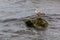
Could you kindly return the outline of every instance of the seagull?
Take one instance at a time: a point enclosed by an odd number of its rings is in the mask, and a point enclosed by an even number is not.
[[[43,13],[38,9],[36,9],[35,12],[37,16],[44,15],[46,14],[44,13]]]

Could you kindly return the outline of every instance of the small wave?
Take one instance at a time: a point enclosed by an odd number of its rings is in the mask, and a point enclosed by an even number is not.
[[[0,22],[3,21],[1,22],[6,22],[19,20],[23,21],[30,18],[31,19],[35,18],[37,16],[33,15],[31,16],[30,16],[19,18],[14,18],[2,20],[0,20]],[[48,15],[44,15],[38,16],[46,20],[51,20],[56,19],[60,19],[59,17],[60,15],[58,14],[46,14]]]
[[[18,19],[16,18],[12,19],[8,19],[1,21],[4,22],[14,21]]]

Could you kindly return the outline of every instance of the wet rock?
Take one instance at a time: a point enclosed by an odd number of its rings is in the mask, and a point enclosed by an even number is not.
[[[48,26],[48,22],[45,20],[41,18],[37,18],[35,19],[31,19],[25,22],[28,27],[32,27],[38,30],[42,30],[47,28]]]
[[[28,27],[34,27],[34,24],[30,21],[32,20],[29,20],[25,22]]]

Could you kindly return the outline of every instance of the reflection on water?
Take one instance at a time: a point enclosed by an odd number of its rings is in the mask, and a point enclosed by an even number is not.
[[[58,0],[0,0],[0,40],[60,40],[60,13],[59,15],[60,11],[60,1]],[[25,20],[27,19],[25,18],[30,18],[28,17],[32,18],[36,17],[34,16],[35,14],[34,15],[35,8],[37,8],[41,10],[41,12],[45,13],[47,15],[41,15],[40,17],[48,21],[49,25],[49,27],[44,31],[38,31],[33,29],[29,30],[28,29],[25,24],[24,21]]]

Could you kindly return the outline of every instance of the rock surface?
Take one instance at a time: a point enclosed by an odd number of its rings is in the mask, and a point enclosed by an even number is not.
[[[37,18],[33,19],[30,19],[25,22],[28,27],[32,27],[38,30],[43,30],[47,28],[48,26],[48,22],[45,20],[41,18]]]

